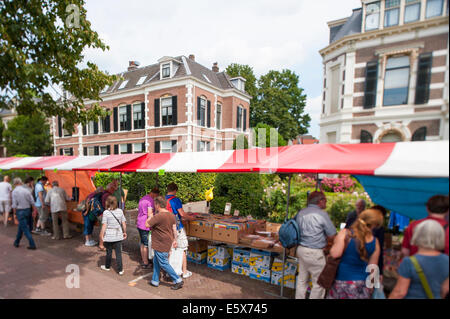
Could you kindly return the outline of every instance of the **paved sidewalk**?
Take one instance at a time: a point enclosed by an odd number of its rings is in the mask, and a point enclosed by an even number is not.
[[[153,270],[143,270],[138,266],[140,261],[137,236],[132,228],[128,229],[129,237],[124,244],[123,262],[125,272],[124,276],[119,276],[115,269],[115,258],[113,253],[112,271],[108,272],[103,271],[98,267],[104,263],[106,253],[98,251],[98,247],[85,247],[82,235],[72,231],[73,239],[56,241],[48,237],[33,235],[38,249],[34,251],[27,250],[28,242],[24,236],[18,249],[12,246],[17,230],[17,226],[10,225],[6,228],[0,225],[0,299],[31,298],[84,298],[89,299],[116,298],[120,299],[157,298],[192,299],[202,298],[211,299],[262,299],[275,298],[265,293],[279,294],[280,288],[276,286],[231,273],[231,271],[222,272],[210,269],[205,265],[188,264],[188,268],[194,275],[186,280],[183,289],[175,291],[170,289],[171,283],[161,282],[160,287],[156,288],[147,285]],[[78,265],[80,270],[80,288],[74,288],[70,289],[66,287],[66,278],[72,273],[66,273],[66,267],[70,264]],[[285,288],[285,295],[293,296],[293,290]],[[98,236],[97,226],[93,236]],[[148,274],[147,278],[138,279]],[[135,284],[128,284],[135,280]]]

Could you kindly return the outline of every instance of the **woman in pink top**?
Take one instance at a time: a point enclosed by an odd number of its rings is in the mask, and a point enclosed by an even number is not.
[[[149,233],[150,229],[146,227],[145,223],[148,218],[150,213],[155,211],[154,198],[156,198],[160,193],[158,188],[153,188],[150,193],[146,195],[140,199],[139,204],[137,220],[137,228],[140,236],[141,242],[140,248],[142,261],[141,266],[144,270],[149,268],[149,262],[148,255],[149,257],[148,245]]]

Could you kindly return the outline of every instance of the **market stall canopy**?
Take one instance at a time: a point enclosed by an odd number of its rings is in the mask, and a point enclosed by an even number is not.
[[[0,161],[0,170],[42,170],[46,171],[53,170],[69,171],[78,170],[84,170],[107,171],[111,170],[113,167],[121,165],[139,158],[146,154],[126,154],[122,155],[92,156],[61,156],[39,157],[14,157],[2,159]]]
[[[195,172],[228,173],[232,172],[241,173],[252,172],[275,173],[307,173],[340,174],[417,177],[449,177],[449,141],[437,141],[435,142],[414,142],[371,144],[327,144],[297,145],[275,148],[212,152],[190,152],[167,154],[147,154],[143,157],[116,167],[110,171],[141,172],[157,172],[161,170],[168,172]]]

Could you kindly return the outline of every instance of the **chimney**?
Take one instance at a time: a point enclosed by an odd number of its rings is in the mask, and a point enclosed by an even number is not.
[[[195,55],[194,54],[190,54],[189,57],[190,60],[195,61]]]
[[[218,63],[216,62],[214,63],[213,64],[212,71],[216,73],[220,72],[219,71]]]
[[[136,61],[129,61],[129,64],[128,71],[136,70],[138,67],[138,63],[137,65]]]

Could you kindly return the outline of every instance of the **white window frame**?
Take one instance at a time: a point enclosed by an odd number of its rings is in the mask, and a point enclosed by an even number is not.
[[[218,103],[216,105],[216,128],[217,130],[221,130],[222,128],[222,105]],[[220,109],[220,113],[219,111]],[[219,124],[221,125],[218,125]]]
[[[142,85],[147,77],[146,74],[145,76],[141,76],[136,84],[136,86],[141,85]]]
[[[129,154],[128,151],[128,144],[119,144],[119,154]],[[122,151],[122,147],[124,146],[125,147],[125,151]]]
[[[63,119],[61,119],[62,137],[69,137],[73,135],[69,134],[68,130],[64,128],[65,120]]]
[[[385,2],[384,19],[384,28],[386,28],[394,26],[398,26],[400,23],[400,15],[401,1],[399,0],[399,1],[398,5],[391,7],[387,8]],[[393,10],[397,10],[397,24],[387,25],[387,13],[390,11],[395,11]]]
[[[365,7],[364,26],[364,30],[366,31],[369,31],[376,30],[380,28],[382,15],[381,5],[381,1],[374,1],[366,4]],[[372,14],[378,14],[378,25],[376,28],[372,28],[368,29],[367,26],[367,17]],[[373,12],[369,14],[367,12],[367,7],[375,4],[378,3],[378,12]]]
[[[222,151],[223,145],[223,143],[221,142],[216,142],[216,146],[215,150],[218,151]]]
[[[95,156],[95,147],[93,146],[91,147],[87,147],[87,156]]]
[[[409,3],[405,1],[404,15],[403,22],[405,24],[411,23],[414,22],[419,21],[421,16],[422,5],[421,0],[411,0],[414,1]],[[417,18],[418,19],[407,21],[406,20],[406,12],[409,7],[417,6],[418,4],[419,10]]]
[[[95,121],[89,121],[87,127],[87,135],[94,135],[94,131]]]
[[[99,149],[99,154],[102,155],[108,155],[107,146],[100,146]]]
[[[210,147],[211,146],[209,141],[199,141],[198,147],[199,145],[200,147],[200,149],[204,148],[202,149],[204,150],[200,150],[198,149],[197,148],[197,152],[207,152],[208,150],[208,143]]]
[[[126,105],[123,105],[118,107],[118,118],[119,124],[118,122],[119,131],[127,131],[126,127],[127,119],[128,121],[127,114],[127,109]],[[124,128],[123,130],[121,127],[121,116],[124,115],[125,115]],[[125,109],[125,113],[121,113],[121,110]]]
[[[389,107],[399,105],[407,105],[409,101],[409,93],[411,82],[411,76],[412,68],[410,55],[403,55],[397,56],[393,55],[391,56],[387,56],[385,60],[386,62],[384,65],[384,79],[382,95],[382,107]],[[392,104],[386,105],[385,97],[386,93],[386,80],[388,75],[388,71],[394,71],[400,69],[405,69],[408,68],[407,92],[406,101],[406,102],[402,104]],[[388,60],[392,58],[399,58],[402,57],[407,57],[408,59],[408,67],[404,66],[400,67],[391,67],[387,69]]]
[[[162,97],[164,98],[160,98],[160,123],[161,127],[166,126],[171,126],[173,121],[173,102],[172,97]],[[169,108],[171,112],[172,121],[169,122],[169,115],[163,115],[163,108],[167,108],[167,113],[169,112]],[[163,124],[163,117],[166,116],[167,118],[168,123],[167,124]],[[170,101],[170,107],[167,103],[167,105],[163,105],[163,101],[164,103],[166,101]]]
[[[160,153],[172,153],[172,141],[170,140],[168,141],[160,141]]]
[[[198,123],[198,126],[203,127],[207,127],[207,99],[204,97],[200,97],[200,105],[198,106],[200,109],[200,123]],[[202,109],[204,109],[203,118],[202,115]],[[202,121],[205,124],[203,125],[202,126]]]
[[[425,18],[427,19],[442,16],[442,15],[444,11],[444,6],[445,0],[428,0],[426,1],[425,10]],[[428,16],[428,3],[432,1],[441,1],[441,3],[440,14],[431,16]]]
[[[133,143],[133,153],[144,153],[145,150],[142,147],[142,143]],[[136,146],[138,145],[141,150],[139,151],[136,150]]]
[[[171,78],[172,74],[172,64],[171,62],[161,63],[161,71],[160,69],[161,75],[161,79],[164,79]],[[168,68],[167,67],[168,66],[169,73],[166,77],[166,75],[164,75],[164,70]]]
[[[132,105],[132,130],[139,130],[142,128],[136,128],[135,125],[135,115],[136,113],[140,114],[141,119],[140,120],[144,122],[143,124],[145,124],[145,118],[145,114],[142,114],[141,109],[141,103],[136,103]],[[135,108],[138,108],[138,112],[135,112]]]
[[[63,148],[63,155],[67,156],[71,156],[70,148]]]
[[[244,123],[243,124],[244,120],[243,118],[244,116],[244,107],[240,105],[238,107],[240,115],[239,116],[239,124],[241,124],[237,127],[235,128],[239,131],[243,131]]]

